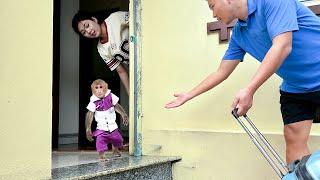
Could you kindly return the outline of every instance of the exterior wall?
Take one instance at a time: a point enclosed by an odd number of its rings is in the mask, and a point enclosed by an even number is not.
[[[0,125],[1,129],[0,136],[1,147],[0,154],[0,179],[46,179],[50,178],[51,168],[51,143],[52,89],[52,28],[53,1],[39,1],[33,0],[27,1],[17,0],[19,1],[3,0],[0,3],[1,32],[0,37],[1,41],[0,46],[0,80],[1,84],[0,93],[0,100],[1,116]]]
[[[231,115],[231,104],[235,95],[239,89],[246,86],[260,64],[247,55],[244,61],[226,81],[216,88],[196,98],[179,108],[168,110],[164,108],[164,104],[173,98],[173,92],[179,92],[188,91],[196,85],[210,73],[216,70],[227,47],[227,44],[218,45],[218,32],[208,36],[206,32],[206,23],[214,21],[206,1],[184,0],[178,0],[174,1],[168,0],[157,1],[141,0],[142,10],[141,9],[142,36],[141,43],[142,47],[141,80],[141,113],[142,151],[144,155],[177,155],[182,157],[182,161],[177,163],[174,168],[174,179],[245,179],[277,179],[275,175],[241,128]],[[279,90],[280,79],[275,75],[266,82],[256,93],[254,99],[254,104],[248,114],[258,127],[270,140],[284,157],[284,142],[282,134],[282,122],[279,107]],[[316,143],[320,141],[320,127],[314,127],[312,133],[310,144],[313,151],[316,147]]]

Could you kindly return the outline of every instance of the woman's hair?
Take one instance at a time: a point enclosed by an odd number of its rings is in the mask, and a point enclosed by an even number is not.
[[[78,28],[78,24],[80,21],[87,20],[92,20],[92,17],[96,18],[98,20],[98,24],[99,24],[103,23],[105,19],[109,17],[112,13],[119,11],[119,8],[113,8],[113,9],[97,11],[95,12],[83,11],[85,10],[79,10],[74,16],[72,20],[72,27],[74,31],[80,35],[83,35],[79,32]]]

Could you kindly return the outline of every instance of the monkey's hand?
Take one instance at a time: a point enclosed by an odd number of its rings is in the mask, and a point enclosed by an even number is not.
[[[115,109],[117,113],[118,112],[121,116],[122,120],[122,123],[126,126],[127,126],[129,122],[128,121],[128,116],[121,105],[118,103],[115,105]]]
[[[122,123],[126,126],[128,126],[129,123],[127,114],[123,114],[122,117]]]
[[[87,139],[91,142],[95,140],[92,138],[92,133],[91,129],[86,129],[86,135]]]

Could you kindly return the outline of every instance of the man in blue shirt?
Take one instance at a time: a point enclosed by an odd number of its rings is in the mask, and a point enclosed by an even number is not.
[[[254,94],[259,87],[273,74],[275,73],[281,77],[283,81],[280,87],[280,96],[281,109],[284,125],[284,133],[286,144],[286,156],[287,164],[310,153],[307,143],[312,123],[319,121],[315,116],[319,116],[320,102],[320,18],[316,16],[313,12],[296,0],[208,0],[208,4],[213,13],[213,17],[227,24],[231,23],[235,19],[239,19],[234,27],[229,46],[217,71],[212,73],[197,86],[187,93],[183,93],[175,94],[176,99],[166,104],[165,108],[172,108],[180,106],[189,100],[211,89],[219,84],[226,79],[243,59],[246,52],[261,62],[261,64],[249,84],[238,92],[232,105],[233,108],[238,108],[238,115],[242,116],[251,108]]]

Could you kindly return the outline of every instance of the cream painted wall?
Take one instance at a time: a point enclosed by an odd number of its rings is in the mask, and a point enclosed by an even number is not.
[[[53,10],[52,1],[38,1],[34,0],[24,1],[20,0],[16,1],[6,0],[1,0],[0,5],[1,31],[0,36],[1,41],[0,46],[0,80],[1,84],[0,93],[0,100],[1,116],[0,125],[1,129],[0,134],[0,179],[46,179],[50,178],[51,170],[51,137],[52,81],[52,18]]]
[[[179,92],[188,91],[196,85],[210,73],[216,70],[228,44],[218,45],[218,34],[207,35],[206,28],[206,23],[213,21],[212,17],[205,1],[177,1],[173,2],[164,0],[155,2],[143,1],[142,19],[143,73],[143,112],[145,120],[158,117],[167,117],[159,121],[142,122],[150,128],[162,128],[201,129],[206,129],[218,131],[238,131],[241,129],[236,126],[230,128],[230,120],[234,120],[230,117],[231,106],[234,96],[239,89],[245,87],[254,73],[256,68],[259,64],[247,57],[245,62],[241,63],[228,80],[213,90],[189,102],[180,108],[172,110],[167,110],[163,108],[164,104],[173,98],[173,92]],[[257,125],[263,124],[264,128],[268,131],[277,132],[281,131],[281,124],[278,100],[278,87],[279,79],[273,76],[256,94],[253,108],[249,113],[256,121]],[[153,104],[149,107],[145,104]],[[268,113],[265,112],[268,106]],[[265,123],[266,119],[269,123]]]
[[[156,1],[142,0],[142,90],[142,100],[141,104],[142,110],[142,146],[144,155],[177,155],[182,157],[182,161],[176,164],[174,170],[174,179],[245,179],[271,179],[276,178],[272,173],[272,169],[267,166],[265,162],[230,114],[232,101],[238,90],[246,86],[260,64],[247,55],[244,62],[238,67],[228,80],[216,88],[196,98],[179,108],[168,110],[164,108],[164,104],[173,98],[173,93],[188,91],[196,85],[210,73],[216,70],[228,44],[218,45],[218,34],[207,35],[205,23],[214,21],[206,1],[190,0],[168,0]],[[255,93],[254,104],[248,114],[258,127],[269,137],[271,142],[277,147],[282,155],[284,154],[282,131],[282,123],[280,111],[278,87],[281,81],[277,76],[273,76]],[[311,145],[313,149],[319,148],[320,129],[318,127],[313,129]]]

